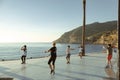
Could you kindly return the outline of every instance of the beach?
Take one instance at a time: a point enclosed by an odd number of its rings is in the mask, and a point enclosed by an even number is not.
[[[32,59],[28,59],[26,64],[21,64],[21,60],[5,61],[0,61],[0,80],[5,80],[5,78],[10,78],[6,80],[9,80],[13,78],[13,80],[118,80],[116,79],[117,67],[117,60],[116,55],[114,55],[112,60],[113,68],[105,68],[106,64],[106,54],[104,53],[97,53],[95,54],[88,54],[81,59],[80,58],[78,55],[72,55],[71,58],[71,62],[70,64],[66,64],[66,61],[65,56],[59,57],[57,57],[56,64],[55,64],[56,66],[55,71],[55,75],[51,75],[50,72],[50,70],[48,64],[47,64],[49,57],[41,58]]]

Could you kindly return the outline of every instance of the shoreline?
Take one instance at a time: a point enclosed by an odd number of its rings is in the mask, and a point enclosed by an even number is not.
[[[40,57],[31,57],[27,58],[27,60],[38,59],[50,57],[51,56],[42,56]],[[0,62],[8,61],[12,61],[21,60],[21,56],[19,59],[0,59]],[[95,54],[104,54],[106,53],[99,52],[96,52],[92,53],[86,53],[85,57],[86,56],[91,55],[91,56]],[[60,55],[56,57],[62,57],[67,55]],[[75,56],[73,55],[78,56],[78,54],[77,54],[71,54],[71,56]]]
[[[0,50],[1,50],[0,53],[0,61],[8,61],[15,60],[19,60],[21,59],[21,55],[22,53],[20,49],[19,51],[19,48],[21,44],[22,43],[16,43],[14,44],[2,44]],[[44,51],[50,48],[48,47],[51,47],[51,44],[45,43],[39,43],[41,44],[35,43],[31,43],[27,44],[28,46],[28,54],[26,58],[28,59],[41,58],[47,57],[49,54],[48,52],[48,54],[44,54]],[[98,51],[96,52],[101,53],[102,47],[101,45],[96,45],[98,46],[94,45],[87,45],[86,48],[86,52],[87,54],[91,53],[90,54],[95,52]],[[66,55],[65,50],[65,49],[68,44],[57,44],[58,51],[57,53],[58,57],[60,56],[64,56]],[[71,51],[71,55],[78,54],[79,49],[78,48],[79,45],[75,44],[69,44],[73,47],[72,48],[76,49],[73,51]],[[97,49],[94,49],[95,48]]]
[[[51,56],[43,56],[39,57],[31,57],[27,58],[27,60],[36,59],[38,59],[50,57]],[[21,56],[20,59],[0,59],[0,62],[8,61],[12,61],[21,60]],[[56,57],[62,57],[67,55],[60,55]],[[74,55],[78,55],[76,54],[71,54]]]

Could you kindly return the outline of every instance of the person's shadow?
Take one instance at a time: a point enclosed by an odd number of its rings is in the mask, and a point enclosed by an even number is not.
[[[105,71],[108,76],[109,77],[105,77],[104,80],[116,80],[116,75],[112,68],[105,68]]]

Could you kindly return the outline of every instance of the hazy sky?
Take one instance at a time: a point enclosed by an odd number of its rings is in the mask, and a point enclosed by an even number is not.
[[[0,0],[0,42],[51,42],[57,39],[64,33],[71,30],[76,28],[80,26],[82,26],[83,20],[83,6],[82,1],[84,0]],[[95,22],[104,22],[108,21],[117,20],[118,11],[118,0],[86,0],[86,23],[89,24]]]

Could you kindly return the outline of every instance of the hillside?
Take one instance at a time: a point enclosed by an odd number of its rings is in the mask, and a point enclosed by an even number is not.
[[[85,36],[86,34],[85,40],[86,38],[86,43],[92,43],[99,44],[100,42],[100,44],[104,42],[102,41],[101,43],[100,39],[101,41],[101,36],[106,35],[110,36],[111,35],[117,35],[117,33],[115,33],[117,30],[117,21],[109,21],[107,22],[102,23],[96,22],[91,24],[87,24],[86,26],[86,30],[85,28],[86,32]],[[82,27],[81,26],[77,28],[68,32],[65,32],[59,39],[55,40],[57,43],[81,43],[82,39],[81,40],[82,36]],[[114,34],[111,34],[112,33]],[[104,37],[105,39],[105,36]],[[103,37],[102,38],[103,40]]]

